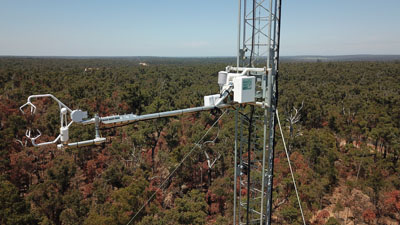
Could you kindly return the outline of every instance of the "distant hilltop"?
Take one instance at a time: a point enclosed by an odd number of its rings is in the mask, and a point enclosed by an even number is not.
[[[361,55],[348,55],[326,56],[314,55],[292,56],[281,56],[281,60],[284,61],[289,61],[310,62],[320,62],[341,61],[400,61],[400,55],[373,55],[363,54]]]
[[[101,60],[116,60],[129,61],[140,66],[148,66],[155,63],[190,63],[229,63],[233,64],[236,63],[236,56],[225,56],[195,57],[191,56],[187,57],[159,56],[5,56],[7,55],[1,56],[0,54],[0,58],[14,58],[37,59],[46,59],[50,58],[57,59],[81,59],[88,60],[92,59]],[[333,56],[315,55],[282,56],[279,57],[282,62],[324,62],[347,61],[400,61],[400,55],[383,55],[361,54],[356,55],[337,55]],[[97,69],[95,68],[87,68],[89,71]]]

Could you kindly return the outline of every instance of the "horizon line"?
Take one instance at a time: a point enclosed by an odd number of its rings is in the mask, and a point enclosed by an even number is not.
[[[145,57],[152,58],[150,57],[159,58],[235,58],[238,56],[222,56],[224,55],[218,56],[171,56],[149,55],[125,55],[127,56],[119,55],[109,55],[111,56],[103,55],[82,55],[84,56],[76,55],[0,55],[0,57],[22,57],[45,58],[49,58],[53,57],[58,58],[126,58]],[[330,54],[325,55],[321,54],[307,54],[287,55],[282,55],[279,57],[327,57],[350,56],[400,56],[400,52],[399,54],[336,54],[328,55]]]

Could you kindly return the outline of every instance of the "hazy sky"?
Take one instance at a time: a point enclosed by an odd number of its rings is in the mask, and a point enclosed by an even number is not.
[[[236,55],[237,21],[238,0],[116,0],[112,1],[98,0],[71,0],[67,1],[47,0],[0,0],[0,55],[78,56],[232,56]],[[367,54],[400,54],[400,0],[283,0],[282,15],[281,55],[316,55]]]

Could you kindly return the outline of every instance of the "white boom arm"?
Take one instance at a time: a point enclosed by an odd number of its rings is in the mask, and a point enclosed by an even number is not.
[[[87,120],[87,113],[80,110],[72,110],[54,96],[50,94],[35,95],[29,96],[26,103],[20,107],[21,112],[24,113],[24,108],[29,106],[32,114],[36,113],[36,107],[32,102],[33,99],[42,98],[51,98],[57,102],[60,110],[60,120],[61,122],[60,133],[53,141],[38,143],[35,141],[41,136],[41,132],[37,130],[38,135],[34,137],[31,136],[31,129],[26,130],[26,137],[30,139],[33,146],[40,146],[54,144],[61,142],[57,146],[60,150],[69,147],[78,147],[92,145],[97,145],[106,142],[106,138],[101,137],[99,129],[100,124],[113,126],[127,124],[134,122],[181,115],[191,113],[211,110],[217,108],[226,108],[231,106],[235,103],[246,103],[259,105],[265,107],[264,103],[255,102],[255,77],[250,75],[250,72],[256,75],[266,73],[266,68],[241,68],[227,66],[225,71],[219,72],[218,82],[220,86],[220,94],[207,96],[204,97],[205,101],[204,106],[164,112],[142,115],[127,114],[123,115],[116,115],[101,117],[97,115],[93,118]],[[69,143],[69,128],[74,122],[84,125],[95,124],[95,139]],[[234,99],[226,101],[227,97],[234,91]],[[68,113],[70,114],[70,119],[66,118]]]

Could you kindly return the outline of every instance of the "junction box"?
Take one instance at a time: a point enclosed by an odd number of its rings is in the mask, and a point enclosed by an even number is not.
[[[233,79],[234,89],[234,101],[239,103],[243,103],[254,102],[255,100],[255,79],[257,79],[253,76],[238,76]]]

